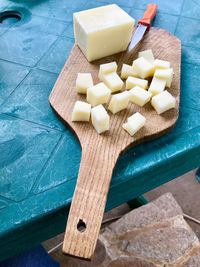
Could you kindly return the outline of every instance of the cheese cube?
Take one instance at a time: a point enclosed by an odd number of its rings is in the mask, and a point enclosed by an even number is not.
[[[157,78],[164,79],[166,82],[166,86],[170,88],[172,82],[173,74],[173,69],[171,68],[167,69],[156,69],[154,75]]]
[[[106,74],[114,72],[118,71],[117,70],[117,66],[116,62],[111,62],[109,63],[101,64],[99,70],[99,74],[98,76],[101,81],[103,76],[105,74]]]
[[[134,73],[134,77],[137,77],[138,79],[139,75],[136,68],[134,64],[134,61],[132,65]]]
[[[154,108],[158,114],[160,114],[170,109],[175,108],[176,104],[176,101],[174,97],[166,90],[162,92],[153,97],[152,98],[151,103]]]
[[[104,57],[126,50],[129,43],[132,37],[133,27],[135,22],[133,18],[128,15],[125,11],[115,4],[104,6],[74,13],[73,17],[74,23],[74,29],[75,41],[78,45],[86,57],[88,61],[92,61]]]
[[[148,90],[148,91],[152,93],[153,96],[160,93],[160,92],[164,91],[166,84],[166,80],[161,79],[159,78],[153,77],[152,81]]]
[[[101,77],[103,82],[106,84],[111,91],[112,93],[120,91],[122,88],[124,83],[123,82],[119,76],[116,72],[112,72],[112,73],[105,74]]]
[[[138,57],[143,57],[144,58],[152,64],[154,63],[154,57],[153,53],[151,49],[147,50],[145,50],[138,53]]]
[[[170,68],[170,63],[171,62],[167,61],[156,59],[154,62],[154,68],[157,69],[165,69]]]
[[[130,117],[129,117],[127,122],[123,124],[123,126],[122,127],[132,136],[137,132],[145,125],[146,120],[147,119],[143,116],[138,112],[137,112],[134,114]]]
[[[87,101],[93,106],[98,106],[96,105],[107,103],[108,100],[111,94],[111,92],[109,88],[102,82],[101,82],[87,89]]]
[[[152,96],[152,94],[148,91],[147,91],[144,89],[138,86],[135,86],[134,88],[129,91],[130,95],[130,101],[142,107],[143,106],[148,102],[149,102]]]
[[[91,74],[92,73],[78,73],[78,75],[76,81],[76,90],[78,93],[85,94],[87,93],[87,89],[92,86],[93,86],[93,80]]]
[[[129,92],[125,91],[124,92],[113,95],[110,102],[109,107],[108,105],[108,110],[109,110],[114,114],[122,110],[127,108],[129,101]]]
[[[72,116],[72,121],[89,121],[90,117],[91,107],[91,105],[82,101],[76,101],[76,102],[73,109]]]
[[[141,79],[142,77],[143,79],[148,77],[153,76],[154,71],[154,67],[153,66],[148,60],[143,57],[139,57],[138,59],[134,60],[134,62],[133,62],[137,72]]]
[[[101,105],[99,105],[91,109],[91,115],[92,123],[97,132],[100,134],[108,130],[109,130],[109,123],[110,119],[108,114],[104,107]]]
[[[130,76],[132,76],[137,77],[138,75],[136,71],[133,66],[125,64],[123,64],[121,71],[121,77],[122,79],[126,79]]]
[[[128,79],[126,81],[126,89],[130,89],[136,86],[139,86],[145,89],[147,89],[148,84],[148,80],[146,80],[138,78],[132,77],[128,77]]]

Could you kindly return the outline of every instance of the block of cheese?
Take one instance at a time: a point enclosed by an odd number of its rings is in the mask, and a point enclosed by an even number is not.
[[[154,68],[153,64],[151,64],[148,60],[143,57],[139,57],[139,58],[133,61],[134,65],[135,68],[140,78],[144,78],[143,79],[148,77],[153,76],[154,70]]]
[[[171,62],[167,61],[156,59],[154,62],[154,68],[157,69],[165,69],[170,68],[170,63]]]
[[[76,101],[76,102],[73,109],[72,116],[72,121],[89,121],[90,117],[91,107],[91,105],[82,101]]]
[[[121,77],[122,79],[126,79],[130,76],[138,77],[138,75],[136,71],[133,66],[125,64],[123,64],[121,71]]]
[[[95,106],[97,107],[92,108],[91,112],[91,116],[92,124],[98,133],[100,134],[108,130],[109,130],[109,123],[110,119],[108,114],[104,107],[101,105]]]
[[[127,108],[129,101],[129,93],[128,91],[124,91],[124,92],[113,95],[111,99],[110,103],[108,107],[108,111],[109,110],[114,114],[122,110]]]
[[[134,114],[130,117],[129,117],[127,122],[123,124],[123,126],[122,127],[132,136],[137,132],[145,125],[146,120],[147,119],[143,116],[138,112],[137,112]]]
[[[98,76],[101,81],[103,76],[105,74],[106,74],[114,72],[118,71],[117,70],[117,63],[115,62],[111,62],[109,63],[101,64],[99,69],[99,73]]]
[[[119,76],[116,72],[112,72],[112,73],[105,74],[101,76],[101,79],[105,84],[111,91],[112,93],[120,91],[122,88],[124,83],[123,82]]]
[[[148,91],[147,91],[144,89],[138,86],[136,86],[129,91],[130,95],[130,101],[142,107],[143,106],[148,102],[149,102],[152,96],[152,94]]]
[[[92,106],[96,106],[100,104],[106,104],[111,94],[111,92],[109,88],[102,82],[101,82],[87,89],[87,100]]]
[[[128,77],[128,79],[126,81],[126,89],[130,89],[136,86],[139,86],[145,89],[147,89],[148,84],[148,80],[146,80],[138,78],[132,77]]]
[[[78,93],[85,94],[87,93],[87,90],[88,88],[93,86],[93,80],[91,74],[92,73],[78,73],[76,81],[76,90]]]
[[[152,97],[151,103],[154,108],[158,114],[160,114],[170,109],[175,108],[176,104],[176,101],[174,97],[166,90],[160,93],[155,96]]]
[[[78,45],[86,57],[88,61],[92,61],[104,57],[126,50],[130,41],[132,37],[133,27],[135,22],[133,18],[128,15],[125,11],[115,4],[110,4],[112,5],[108,5],[74,13],[73,17],[74,23],[74,29],[75,41]]]
[[[166,84],[166,80],[161,79],[159,78],[153,77],[153,79],[152,80],[149,88],[148,91],[152,93],[153,96],[160,93],[160,92],[164,91]]]
[[[145,50],[138,53],[138,57],[142,57],[146,59],[147,60],[152,64],[154,63],[154,57],[153,53],[151,49],[147,49],[149,50]]]
[[[170,88],[172,82],[173,76],[173,69],[171,68],[167,68],[169,69],[156,69],[154,75],[157,78],[164,79],[166,82],[166,86]]]

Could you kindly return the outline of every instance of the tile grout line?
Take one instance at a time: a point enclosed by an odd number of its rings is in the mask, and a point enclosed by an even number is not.
[[[53,72],[45,69],[40,66],[37,66],[33,69],[36,70],[43,71],[53,74],[59,75],[62,69],[58,72]],[[63,66],[64,66],[64,65],[63,64]]]
[[[174,29],[174,34],[177,36],[176,34],[178,26],[179,26],[179,23],[182,16],[181,16],[185,2],[185,0],[183,0],[183,1],[180,12],[176,26],[175,31]]]
[[[0,61],[4,61],[8,63],[15,64],[13,65],[18,65],[22,67],[25,67],[30,69],[33,67],[19,63],[8,60],[0,57]]]
[[[0,61],[4,61],[4,62],[12,64],[26,68],[30,69],[29,70],[29,71],[28,75],[31,71],[36,70],[38,70],[53,74],[58,75],[59,73],[48,70],[43,69],[38,66],[32,67],[25,65],[24,65],[20,63],[13,62],[5,59],[0,58]],[[62,35],[61,37],[63,37]],[[69,38],[68,36],[67,38]]]
[[[7,28],[4,32],[0,34],[0,37],[3,36],[6,32],[12,28],[12,24],[11,26]]]
[[[38,185],[40,181],[41,176],[42,176],[45,171],[47,166],[48,166],[49,162],[54,154],[55,154],[60,145],[60,144],[65,137],[64,133],[62,133],[59,139],[55,145],[46,161],[43,165],[43,166],[41,170],[35,178],[35,181],[32,186],[27,196],[28,198],[31,195],[35,195],[34,191]]]
[[[31,71],[30,69],[29,69],[27,74],[25,76],[19,83],[11,92],[6,98],[7,99],[3,99],[5,100],[0,104],[0,109],[2,109],[2,108],[5,103],[14,92],[22,83],[24,81]]]
[[[56,188],[57,187],[61,186],[66,183],[67,184],[68,182],[72,182],[74,180],[76,181],[78,177],[78,173],[76,176],[69,176],[68,178],[66,174],[67,180],[60,182],[56,185],[55,184],[52,188],[52,186],[48,188],[43,189],[36,193],[32,192],[34,193],[31,195],[36,195],[41,194],[45,192],[49,191]]]
[[[56,40],[53,42],[47,50],[47,51],[44,52],[44,53],[36,63],[33,67],[33,68],[40,67],[38,65],[40,62],[48,53],[52,48],[56,42],[57,42],[59,38],[65,38],[65,36],[62,36],[62,34],[58,36],[57,36]],[[67,37],[68,38],[71,40],[73,38]],[[63,31],[64,33],[64,30]]]
[[[66,37],[62,35],[63,33],[66,29],[63,30],[63,31],[58,37],[47,50],[47,51],[44,52],[44,53],[33,67],[34,68],[39,68],[40,70],[40,67],[42,71],[43,70],[38,64],[40,63],[43,58],[47,55],[50,50],[51,52],[51,50],[54,45],[59,39],[60,38],[64,38]],[[73,38],[67,37],[68,38],[71,40],[73,40]],[[59,72],[60,73],[55,73],[57,74],[61,73]]]
[[[42,128],[57,132],[62,133],[66,132],[63,130],[64,131],[57,129],[59,128],[53,128],[47,125],[41,124],[37,122],[31,121],[20,117],[16,115],[11,114],[3,112],[1,114],[0,112],[0,116],[2,114],[12,118],[18,119],[18,120],[26,122],[32,124],[39,126]]]
[[[41,61],[43,57],[47,54],[48,50],[49,52],[50,50],[57,41],[58,40],[60,36],[57,36],[56,40],[50,45],[50,46],[42,55],[38,60],[33,66],[33,68],[38,67],[39,62]]]

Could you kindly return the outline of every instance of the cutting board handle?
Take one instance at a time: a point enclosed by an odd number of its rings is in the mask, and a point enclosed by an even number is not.
[[[71,206],[67,223],[63,246],[63,252],[75,256],[81,257],[86,259],[90,259],[95,249],[103,216],[109,187],[112,175],[113,169],[117,160],[116,151],[115,152],[107,146],[101,144],[99,147],[85,146],[82,151],[82,157],[78,177],[78,179]]]

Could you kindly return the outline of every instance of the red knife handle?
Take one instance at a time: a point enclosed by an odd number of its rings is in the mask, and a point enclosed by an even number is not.
[[[156,14],[157,10],[157,4],[149,4],[148,3],[147,8],[143,16],[143,18],[138,21],[138,23],[146,26],[149,27],[151,26],[151,23]]]

